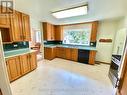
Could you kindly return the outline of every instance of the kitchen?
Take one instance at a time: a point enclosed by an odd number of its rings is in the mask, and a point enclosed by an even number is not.
[[[31,1],[30,7],[23,3],[27,1],[18,1],[14,1],[16,9],[14,9],[12,14],[4,14],[4,16],[1,12],[0,19],[1,40],[0,44],[2,48],[0,49],[1,53],[1,69],[0,73],[3,77],[1,78],[0,87],[3,94],[8,95],[27,95],[29,94],[34,95],[45,94],[43,95],[54,94],[58,95],[62,93],[65,95],[70,94],[81,95],[79,94],[93,95],[93,91],[95,95],[111,95],[113,92],[116,93],[116,89],[121,78],[122,68],[125,55],[125,47],[127,31],[126,27],[127,23],[127,17],[121,13],[121,16],[115,14],[119,14],[119,11],[115,12],[115,9],[111,11],[110,17],[106,16],[97,15],[95,16],[101,17],[91,20],[86,20],[88,14],[90,16],[89,10],[91,12],[92,5],[94,1],[90,1],[89,3],[80,3],[77,1],[67,1],[66,7],[64,6],[58,7],[59,3],[63,4],[64,0],[57,0],[60,2],[46,1],[43,5],[43,9],[40,5],[42,1],[37,2]],[[85,13],[82,14],[86,16],[73,17],[73,16],[69,18],[62,14],[63,18],[58,17],[57,13],[69,11],[77,12],[72,10],[79,8],[85,9]],[[39,9],[42,9],[45,15],[42,16],[43,20],[38,17],[42,15]],[[51,12],[46,15],[45,8]],[[30,10],[35,5],[37,9]],[[117,9],[121,8],[122,4],[118,7],[116,3]],[[68,2],[73,3],[71,7]],[[49,8],[51,3],[53,9]],[[120,57],[115,57],[113,56],[120,55]],[[8,9],[10,13],[13,10]],[[115,69],[116,73],[112,72]],[[98,6],[94,4],[95,8]],[[104,15],[104,12],[100,13]],[[114,61],[114,57],[115,59],[116,63]],[[4,10],[4,7],[1,8]],[[104,0],[103,3],[104,6]]]

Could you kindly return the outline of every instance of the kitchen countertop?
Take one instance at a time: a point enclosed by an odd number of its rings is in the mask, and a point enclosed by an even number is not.
[[[22,49],[9,51],[5,51],[4,54],[5,59],[12,57],[13,57],[25,54],[29,53],[36,52],[36,50],[32,50],[28,48],[24,49]]]
[[[66,44],[62,45],[51,44],[49,45],[44,45],[44,47],[55,48],[55,47],[59,47],[70,48],[75,48],[85,50],[92,50],[97,51],[96,47],[84,46],[80,46],[76,45],[78,46],[74,45],[64,45]]]

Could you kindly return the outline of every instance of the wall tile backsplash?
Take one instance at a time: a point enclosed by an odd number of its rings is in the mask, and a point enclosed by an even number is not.
[[[13,42],[15,43],[8,44],[4,44],[3,47],[4,51],[16,50],[17,49],[29,48],[29,42]]]

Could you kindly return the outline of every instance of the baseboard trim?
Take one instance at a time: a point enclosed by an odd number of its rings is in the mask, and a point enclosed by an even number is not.
[[[112,63],[108,63],[99,61],[95,61],[96,64],[105,64],[110,65]]]

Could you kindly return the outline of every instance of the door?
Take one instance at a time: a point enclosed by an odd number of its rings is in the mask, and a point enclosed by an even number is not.
[[[31,39],[30,25],[30,20],[29,15],[23,14],[22,12],[22,27],[23,37],[24,41],[30,41]]]
[[[37,68],[37,57],[36,52],[31,53],[29,54],[30,58],[30,69],[33,70]]]
[[[14,58],[9,58],[6,62],[8,74],[10,81],[12,81],[20,77],[21,75],[20,62],[19,57],[12,57]]]
[[[13,40],[14,42],[23,41],[22,30],[22,28],[21,23],[22,25],[21,18],[21,14],[22,13],[15,11],[13,15],[11,15],[11,33],[12,31]]]
[[[26,73],[30,72],[30,67],[29,58],[29,54],[24,54],[26,55],[22,55],[20,56],[21,68],[22,75],[26,74]]]

